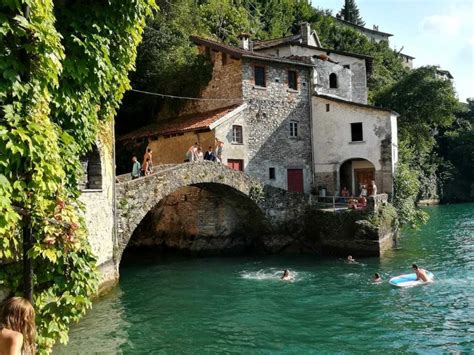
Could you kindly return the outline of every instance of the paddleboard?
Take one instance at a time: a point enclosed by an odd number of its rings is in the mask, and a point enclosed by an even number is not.
[[[399,287],[410,287],[424,284],[426,283],[420,280],[416,280],[416,275],[417,274],[414,273],[410,274],[406,274],[394,277],[389,280],[389,283],[394,286]],[[426,271],[427,275],[430,280],[433,280],[434,276],[432,272]]]

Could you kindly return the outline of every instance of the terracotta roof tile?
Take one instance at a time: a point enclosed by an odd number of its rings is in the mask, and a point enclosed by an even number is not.
[[[240,105],[235,105],[227,107],[203,113],[186,115],[167,120],[162,122],[158,122],[138,129],[119,138],[118,140],[131,140],[149,136],[173,134],[178,133],[182,133],[199,130],[209,129],[209,126],[238,107]]]

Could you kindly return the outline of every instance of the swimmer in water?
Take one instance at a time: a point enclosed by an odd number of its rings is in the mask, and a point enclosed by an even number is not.
[[[347,258],[347,262],[350,263],[356,263],[356,261],[350,254]]]
[[[375,273],[373,277],[373,282],[377,283],[382,281],[381,277],[379,273]]]
[[[413,264],[412,267],[417,276],[416,281],[420,280],[424,282],[429,282],[433,281],[427,276],[426,270],[423,269],[418,267],[416,264]]]
[[[289,271],[289,270],[285,269],[281,278],[281,280],[288,281],[294,280],[293,279],[293,278]]]

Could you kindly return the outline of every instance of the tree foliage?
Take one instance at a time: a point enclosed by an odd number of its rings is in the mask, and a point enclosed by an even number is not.
[[[345,2],[343,6],[340,11],[340,14],[344,16],[344,20],[363,27],[365,24],[359,12],[359,10],[356,4],[355,0],[345,0]]]
[[[459,106],[453,86],[451,82],[437,77],[435,67],[428,66],[415,69],[411,71],[393,86],[376,96],[374,104],[391,108],[400,114],[398,121],[399,137],[418,154],[431,152],[436,142],[435,138],[440,130],[451,126],[455,120],[455,115]]]
[[[129,88],[128,73],[133,67],[145,17],[150,14],[155,2],[151,0],[92,2],[53,2],[49,0],[13,1],[3,1],[0,7],[0,70],[2,77],[0,86],[0,261],[13,263],[2,269],[0,283],[16,294],[21,294],[21,272],[19,265],[21,251],[21,228],[31,224],[35,243],[28,253],[34,265],[36,293],[34,297],[37,314],[39,348],[41,352],[49,352],[56,339],[66,342],[69,324],[78,320],[90,305],[90,298],[96,293],[97,277],[94,258],[88,244],[78,197],[77,183],[81,174],[79,157],[89,150],[101,128],[113,119],[124,92]],[[29,218],[19,214],[22,210]]]

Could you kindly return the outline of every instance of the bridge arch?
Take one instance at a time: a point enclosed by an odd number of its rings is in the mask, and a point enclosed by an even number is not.
[[[117,234],[116,263],[118,267],[123,253],[134,233],[144,219],[166,198],[181,189],[191,187],[203,189],[212,193],[225,194],[233,197],[228,199],[245,205],[249,211],[263,220],[265,217],[264,212],[259,205],[258,200],[260,195],[263,191],[263,187],[260,182],[241,172],[235,171],[221,164],[205,161],[207,162],[181,164],[173,166],[161,167],[154,174],[139,179],[131,180],[121,177],[116,187],[117,209]]]

